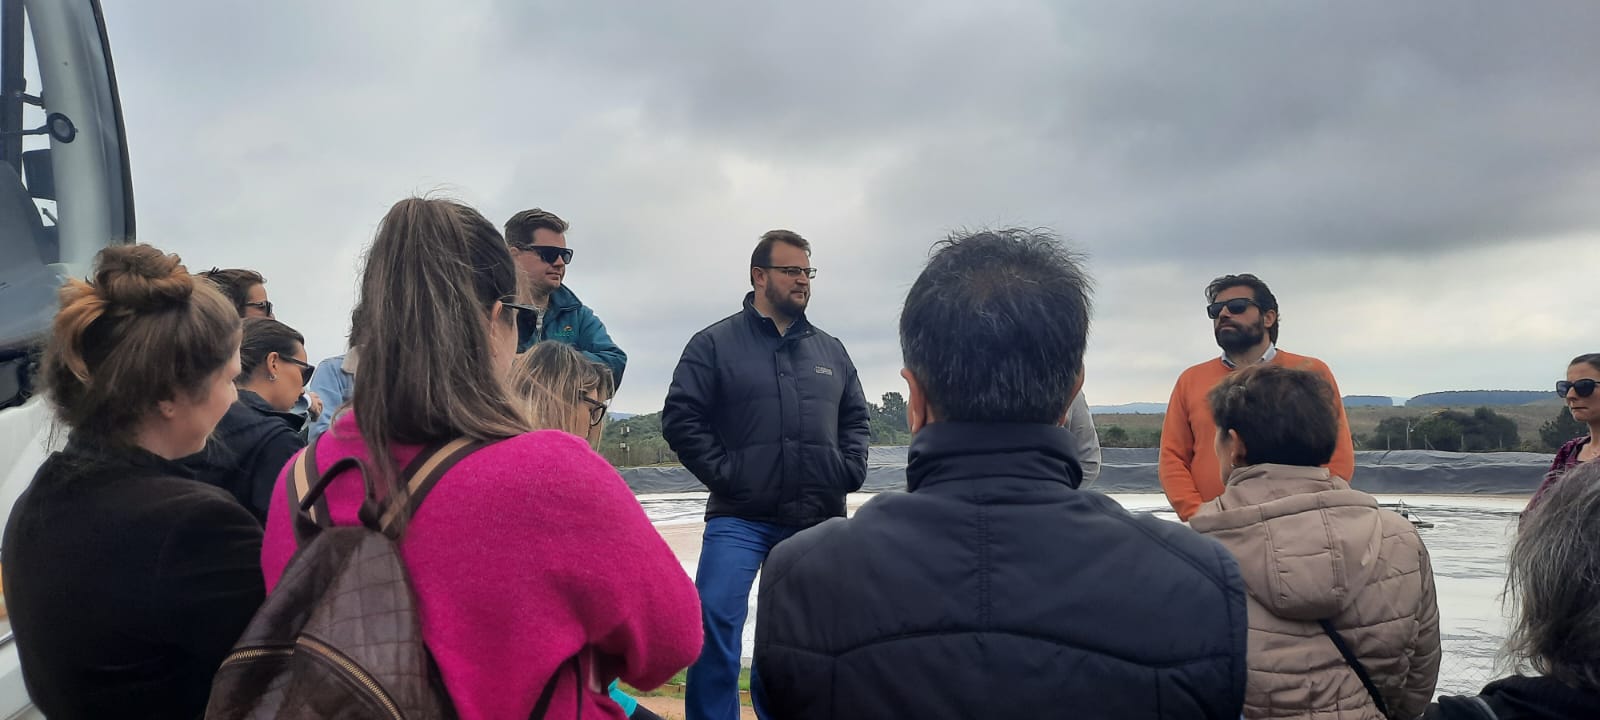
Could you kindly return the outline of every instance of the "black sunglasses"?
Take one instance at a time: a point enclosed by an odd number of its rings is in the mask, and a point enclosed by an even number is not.
[[[581,399],[590,405],[590,427],[598,426],[605,418],[609,408],[609,403],[597,400],[584,395]]]
[[[517,250],[525,252],[534,252],[547,264],[554,264],[559,257],[565,264],[571,264],[574,253],[572,249],[550,246],[531,245],[527,246],[512,246]]]
[[[539,308],[529,305],[502,301],[502,305],[507,308],[510,308],[516,311],[531,313],[537,313]],[[513,321],[515,321],[516,317],[513,317]]]
[[[245,307],[254,307],[260,309],[269,317],[274,317],[274,304],[270,301],[260,301],[258,302],[249,302],[245,303]]]
[[[302,387],[306,386],[309,382],[315,369],[314,366],[287,355],[279,354],[279,359],[291,364],[300,369],[301,375],[301,383]]]
[[[1594,393],[1598,382],[1594,379],[1585,378],[1574,382],[1564,381],[1566,380],[1556,382],[1556,392],[1558,396],[1565,398],[1569,392],[1575,390],[1579,397],[1589,397]]]
[[[815,278],[817,269],[813,267],[783,266],[754,266],[763,269],[778,271],[788,276],[797,278],[802,275],[808,278]]]
[[[1206,310],[1208,317],[1214,320],[1220,317],[1221,312],[1224,308],[1232,315],[1239,315],[1245,312],[1250,307],[1260,307],[1254,300],[1247,298],[1236,298],[1232,300],[1213,302],[1206,306]]]

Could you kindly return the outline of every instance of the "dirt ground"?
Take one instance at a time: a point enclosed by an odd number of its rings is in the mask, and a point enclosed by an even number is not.
[[[638,699],[641,705],[650,709],[668,720],[685,720],[685,704],[682,699],[666,697],[645,697]],[[756,720],[756,715],[751,707],[746,706],[741,708],[740,720]]]

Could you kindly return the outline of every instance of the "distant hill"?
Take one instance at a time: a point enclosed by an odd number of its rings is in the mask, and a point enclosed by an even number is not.
[[[1452,407],[1507,406],[1522,405],[1555,400],[1554,391],[1506,390],[1471,390],[1469,391],[1447,391],[1422,394],[1408,399],[1405,403],[1405,407]]]
[[[1109,414],[1165,414],[1167,407],[1167,403],[1141,402],[1116,405],[1094,405],[1090,406],[1091,413],[1096,415]]]
[[[1395,405],[1392,397],[1385,396],[1350,395],[1342,398],[1343,404],[1347,407],[1391,407]]]

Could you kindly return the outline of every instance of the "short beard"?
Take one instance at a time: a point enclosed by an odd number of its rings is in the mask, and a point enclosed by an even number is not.
[[[771,306],[777,311],[791,318],[798,318],[805,312],[805,303],[793,301],[789,293],[777,293],[773,287],[769,286],[765,292],[765,296]]]
[[[1261,342],[1265,336],[1264,321],[1259,321],[1252,327],[1235,327],[1235,332],[1223,333],[1225,328],[1217,328],[1214,333],[1217,344],[1225,353],[1237,353],[1253,348]]]

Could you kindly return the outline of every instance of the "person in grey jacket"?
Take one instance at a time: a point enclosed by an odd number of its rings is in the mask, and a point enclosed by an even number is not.
[[[1070,407],[1067,428],[1073,439],[1073,443],[1083,476],[1079,489],[1087,488],[1093,484],[1100,473],[1102,458],[1101,448],[1091,411],[1083,394],[1079,393]]]

